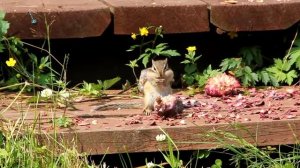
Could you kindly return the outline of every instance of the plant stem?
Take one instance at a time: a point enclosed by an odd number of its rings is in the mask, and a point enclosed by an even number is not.
[[[63,68],[64,67],[63,64],[60,63],[59,60],[56,59],[54,55],[53,55],[47,50],[37,46],[31,44],[26,42],[21,42],[26,45],[34,48],[39,49],[45,52],[52,58]]]
[[[15,102],[21,94],[29,84],[30,83],[25,82],[21,84],[25,85],[23,87],[15,97],[13,101],[3,110],[0,112],[0,116],[1,115],[7,111]]]

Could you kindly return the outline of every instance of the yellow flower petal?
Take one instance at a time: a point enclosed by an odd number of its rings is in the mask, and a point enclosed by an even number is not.
[[[238,36],[237,32],[228,32],[227,34],[230,38],[231,39],[237,38]]]
[[[140,34],[142,36],[148,36],[149,32],[147,28],[145,27],[141,27],[143,28],[139,28]]]
[[[7,66],[12,67],[14,67],[16,63],[16,60],[13,58],[8,58],[10,59],[6,61]]]
[[[191,52],[196,51],[196,46],[190,46],[186,48],[188,52]]]
[[[132,33],[131,36],[132,39],[135,40],[137,35],[134,33]]]

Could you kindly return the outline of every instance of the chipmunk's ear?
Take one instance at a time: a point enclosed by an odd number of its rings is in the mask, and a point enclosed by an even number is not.
[[[164,65],[165,63],[167,67],[165,68],[168,68],[168,58],[165,58],[164,61]]]

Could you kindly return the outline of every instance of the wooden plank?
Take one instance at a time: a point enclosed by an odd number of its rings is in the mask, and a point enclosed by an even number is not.
[[[13,35],[25,39],[43,39],[47,36],[45,20],[50,27],[50,38],[76,38],[99,36],[106,30],[111,21],[111,16],[109,8],[101,2],[96,0],[87,0],[83,1],[79,0],[66,1],[58,0],[47,0],[43,1],[37,0],[5,0],[0,2],[0,10],[7,12],[5,19],[10,23],[9,35]]]
[[[125,1],[119,0],[104,0],[107,4],[111,5],[114,18],[114,34],[130,34],[133,32],[137,32],[139,27],[150,26],[158,26],[162,25],[166,33],[184,33],[201,32],[205,32],[209,31],[208,11],[205,3],[197,0],[155,0],[129,0]]]
[[[244,123],[239,123],[238,127],[226,124],[206,124],[188,123],[184,126],[161,126],[173,139],[180,150],[190,150],[203,149],[220,148],[223,146],[218,146],[217,140],[206,138],[207,132],[216,130],[230,132],[252,143],[262,146],[271,145],[293,144],[297,141],[294,136],[300,137],[300,119],[296,120],[288,121],[272,121]],[[161,143],[157,142],[155,136],[162,133],[158,127],[158,126],[145,127],[141,126],[136,126],[129,128],[120,127],[120,128],[112,126],[103,129],[81,130],[78,132],[69,131],[63,132],[58,135],[59,139],[63,139],[64,144],[67,142],[77,142],[77,149],[81,152],[86,152],[90,154],[118,153],[149,152],[157,151],[162,148]],[[51,143],[44,138],[44,143],[51,144]],[[245,130],[240,129],[242,126]]]
[[[229,31],[256,31],[279,30],[286,29],[297,23],[300,19],[300,4],[299,0],[237,0],[236,3],[226,3],[225,0],[204,0],[208,5],[209,10],[210,8],[210,22],[214,25],[224,30]]]
[[[261,90],[248,95],[220,98],[210,97],[203,94],[197,94],[192,99],[198,101],[201,105],[196,107],[185,109],[183,113],[175,118],[171,118],[163,119],[154,114],[145,117],[142,113],[142,99],[135,99],[127,95],[116,96],[109,99],[101,99],[90,101],[82,101],[73,104],[78,109],[50,108],[52,104],[40,104],[37,109],[34,105],[28,106],[26,103],[28,97],[24,96],[19,98],[8,110],[2,114],[5,119],[13,121],[23,117],[26,124],[30,124],[38,121],[39,134],[42,142],[48,145],[52,144],[47,136],[52,135],[54,130],[52,126],[54,116],[59,117],[65,113],[68,117],[72,118],[75,124],[69,128],[59,128],[55,129],[58,136],[58,140],[67,145],[72,145],[75,140],[79,152],[86,152],[90,154],[119,153],[130,152],[148,152],[157,151],[161,144],[155,140],[156,135],[161,134],[160,128],[164,129],[173,139],[181,150],[207,149],[220,147],[215,140],[206,136],[208,132],[215,131],[227,131],[239,136],[252,143],[262,146],[268,145],[291,144],[296,142],[295,138],[300,136],[300,93],[299,88],[291,88],[295,91],[292,95],[289,89],[283,88],[280,90]],[[14,94],[0,94],[0,109],[2,113],[14,98]],[[107,108],[94,111],[94,107],[101,105],[113,105]],[[185,97],[185,95],[179,92],[177,96]],[[132,104],[141,105],[134,108],[131,107]],[[186,124],[180,124],[183,119]]]

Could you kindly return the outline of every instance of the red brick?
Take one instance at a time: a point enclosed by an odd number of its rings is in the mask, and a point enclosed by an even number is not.
[[[202,32],[209,31],[209,27],[208,12],[206,4],[198,0],[135,0],[104,0],[112,6],[112,11],[114,15],[114,30],[115,34],[129,34],[137,31],[139,27],[150,25],[157,26],[162,25],[166,33],[179,33]]]
[[[78,0],[67,1],[57,0],[47,0],[43,1],[37,0],[7,0],[0,2],[0,10],[3,10],[7,13],[6,18],[10,23],[9,34],[18,36],[25,39],[40,38],[44,38],[46,34],[45,28],[46,26],[45,21],[46,19],[49,25],[51,22],[51,38],[66,38],[81,37],[100,36],[111,22],[111,17],[109,8],[101,2],[97,0],[84,0],[86,1]],[[28,12],[31,12],[33,17],[37,20],[37,24],[31,24],[31,18]]]

